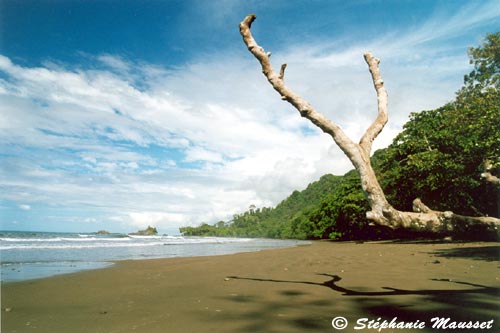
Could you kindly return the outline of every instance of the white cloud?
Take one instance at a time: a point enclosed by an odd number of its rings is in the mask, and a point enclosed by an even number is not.
[[[113,55],[105,54],[97,57],[97,60],[108,66],[113,69],[123,72],[129,72],[131,69],[130,64],[121,58]]]
[[[26,211],[31,210],[31,206],[26,204],[22,204],[18,206],[20,208],[18,209],[24,210]]]
[[[211,151],[209,151],[201,147],[191,147],[193,148],[188,148],[185,153],[187,153],[186,154],[185,162],[204,161],[217,163],[221,163],[223,162],[223,158],[221,154]]]

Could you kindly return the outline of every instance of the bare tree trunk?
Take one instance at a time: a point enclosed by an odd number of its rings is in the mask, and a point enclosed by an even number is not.
[[[372,209],[367,214],[367,218],[377,224],[394,229],[403,228],[409,230],[443,235],[452,235],[464,238],[471,235],[486,239],[499,239],[499,233],[500,220],[489,217],[467,217],[448,212],[432,211],[418,200],[414,202],[414,212],[406,212],[398,211],[389,204],[373,170],[370,159],[370,155],[373,141],[383,129],[388,120],[387,107],[387,95],[379,67],[379,59],[374,58],[371,53],[365,53],[364,58],[369,68],[377,95],[378,113],[376,118],[363,135],[359,143],[352,141],[337,124],[331,121],[315,110],[312,105],[285,85],[284,80],[286,64],[282,65],[279,74],[274,71],[270,61],[271,54],[258,45],[251,33],[250,28],[256,18],[255,14],[249,14],[239,25],[241,35],[249,50],[261,64],[262,71],[271,85],[280,95],[282,100],[286,100],[296,108],[302,116],[308,119],[325,133],[329,134],[340,148],[350,160],[360,175],[362,188]]]

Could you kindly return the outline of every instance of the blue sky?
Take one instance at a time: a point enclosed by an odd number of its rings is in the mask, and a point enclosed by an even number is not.
[[[163,233],[177,233],[178,227],[227,219],[251,206],[273,206],[296,189],[302,189],[325,173],[343,174],[352,167],[330,138],[303,119],[274,93],[260,72],[260,67],[243,45],[237,25],[249,12],[258,14],[252,30],[258,42],[272,53],[274,66],[287,62],[287,84],[310,101],[318,110],[341,125],[352,138],[359,138],[376,113],[376,98],[362,54],[368,49],[381,59],[381,69],[389,94],[390,122],[376,142],[376,148],[387,146],[408,119],[409,113],[438,107],[451,100],[471,68],[468,62],[467,47],[479,45],[486,34],[500,30],[500,8],[497,1],[201,1],[89,1],[55,0],[19,1],[1,0],[0,9],[0,228],[9,230],[94,231],[105,229],[116,232],[130,232],[153,224]]]

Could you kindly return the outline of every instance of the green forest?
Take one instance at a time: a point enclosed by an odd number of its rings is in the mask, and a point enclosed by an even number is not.
[[[500,184],[486,181],[482,174],[486,171],[498,176],[500,171],[500,32],[487,35],[482,45],[469,49],[469,57],[474,69],[464,77],[464,82],[453,101],[436,109],[412,113],[402,131],[387,148],[376,151],[372,157],[372,165],[390,203],[396,208],[402,210],[411,210],[414,198],[420,198],[433,209],[474,216],[500,216]],[[402,231],[388,230],[368,222],[364,214],[369,208],[356,171],[352,170],[341,176],[325,175],[302,191],[295,191],[274,208],[267,207],[259,208],[252,206],[245,212],[234,216],[231,221],[220,221],[214,225],[204,224],[197,227],[182,227],[179,232],[187,236],[215,236],[351,240],[358,239],[378,239],[410,236]]]

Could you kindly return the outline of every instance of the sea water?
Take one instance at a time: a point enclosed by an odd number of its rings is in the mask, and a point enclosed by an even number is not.
[[[143,259],[218,255],[295,246],[308,243],[304,241],[239,238],[163,236],[136,236],[121,234],[71,233],[0,231],[0,254],[1,282],[7,282],[20,281],[46,277],[89,269],[103,268],[112,265],[114,261]]]

